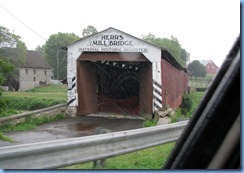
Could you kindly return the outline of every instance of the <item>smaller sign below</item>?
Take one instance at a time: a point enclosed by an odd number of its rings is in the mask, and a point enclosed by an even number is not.
[[[103,48],[99,47],[87,47],[83,48],[79,48],[79,52],[137,52],[146,53],[148,52],[147,48],[135,48],[119,47],[107,47]]]

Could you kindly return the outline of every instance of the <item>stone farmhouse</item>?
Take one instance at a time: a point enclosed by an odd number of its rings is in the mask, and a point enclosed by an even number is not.
[[[48,64],[41,58],[41,54],[35,51],[29,50],[27,50],[26,53],[26,60],[25,64],[20,67],[19,72],[19,91],[22,91],[34,88],[35,87],[42,85],[46,85],[51,84],[51,77],[53,76],[52,67]]]
[[[203,60],[199,62],[202,64],[203,64],[207,72],[207,74],[216,74],[219,68],[212,60]]]

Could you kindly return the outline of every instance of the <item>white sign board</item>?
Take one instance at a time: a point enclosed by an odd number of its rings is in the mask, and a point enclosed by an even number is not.
[[[161,57],[161,49],[140,39],[137,38],[120,31],[113,28],[110,28],[106,30],[86,38],[80,40],[75,43],[68,46],[69,51],[70,50],[76,50],[78,55],[83,52],[140,52],[152,62],[153,61],[160,61]]]

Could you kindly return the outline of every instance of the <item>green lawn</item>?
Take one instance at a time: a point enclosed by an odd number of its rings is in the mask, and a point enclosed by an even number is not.
[[[169,143],[146,149],[131,153],[109,158],[106,160],[106,164],[104,169],[161,169],[164,164],[165,163],[175,144],[174,141],[173,143]],[[86,162],[88,163],[79,164],[62,168],[60,169],[93,169],[93,162]]]
[[[191,93],[190,94],[191,99],[192,97],[193,103],[193,108],[196,109],[197,107],[200,103],[200,102],[202,99],[205,93],[206,92],[193,92]]]
[[[53,84],[52,85],[37,87],[33,89],[26,91],[29,92],[47,92],[62,93],[66,93],[67,89],[67,85]]]
[[[65,85],[47,85],[49,86],[44,86],[35,88],[30,90],[24,91],[14,92],[10,91],[6,92],[6,91],[2,94],[7,97],[11,97],[32,98],[50,99],[56,99],[66,101],[67,95],[67,86]]]
[[[63,103],[66,103],[67,99],[67,86],[65,85],[47,85],[49,86],[44,86],[35,88],[27,91],[21,91],[17,92],[9,91],[5,91],[4,90],[3,95],[7,100],[7,108],[5,111],[0,113],[0,117],[3,117],[27,111],[40,109],[52,106]]]

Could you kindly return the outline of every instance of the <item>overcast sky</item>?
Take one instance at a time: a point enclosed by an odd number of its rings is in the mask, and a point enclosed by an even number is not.
[[[158,37],[165,38],[170,38],[171,35],[177,37],[182,47],[191,54],[191,60],[207,60],[212,59],[219,67],[228,53],[234,42],[240,33],[240,0],[144,0],[0,0],[0,25],[5,27],[16,34],[22,37],[22,41],[24,41],[28,49],[34,49],[39,45],[43,45],[50,35],[60,32],[69,33],[74,33],[81,36],[83,29],[90,25],[94,26],[99,31],[112,27],[120,30],[139,38],[144,35],[150,32]]]

